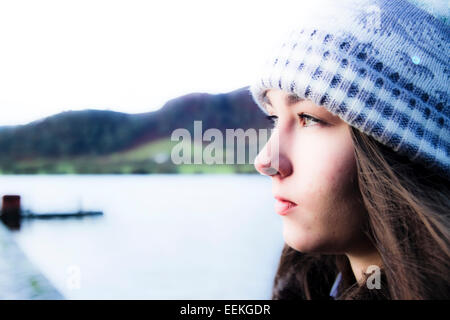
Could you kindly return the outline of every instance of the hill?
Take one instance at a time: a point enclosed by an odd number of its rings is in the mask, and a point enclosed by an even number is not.
[[[194,121],[202,120],[202,129],[216,128],[220,130],[240,128],[244,129],[253,128],[258,129],[267,128],[270,124],[263,114],[254,103],[247,88],[243,88],[226,94],[195,93],[169,100],[160,110],[139,114],[130,114],[110,111],[96,110],[68,111],[23,125],[10,127],[0,127],[0,172],[9,174],[26,173],[137,173],[214,172],[254,172],[252,165],[218,166],[210,166],[188,165],[176,166],[167,159],[175,142],[170,141],[170,135],[176,128],[184,128],[193,134]]]

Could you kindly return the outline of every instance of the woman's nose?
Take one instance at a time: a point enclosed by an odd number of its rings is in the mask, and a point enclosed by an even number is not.
[[[279,175],[280,177],[284,177],[289,176],[292,172],[292,167],[291,163],[288,158],[280,147],[279,135],[274,132],[266,144],[261,151],[260,151],[255,159],[254,164],[255,169],[262,175],[272,176]]]

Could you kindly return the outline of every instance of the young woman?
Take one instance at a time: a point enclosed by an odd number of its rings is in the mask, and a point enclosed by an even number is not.
[[[269,60],[258,81],[250,89],[256,102],[274,123],[274,129],[268,142],[255,159],[255,167],[261,173],[271,177],[276,210],[282,217],[285,244],[273,286],[273,299],[450,299],[450,110],[448,106],[450,69],[450,29],[447,17],[437,16],[405,0],[339,1],[335,10],[327,10],[322,17],[316,17],[293,32],[276,55]]]

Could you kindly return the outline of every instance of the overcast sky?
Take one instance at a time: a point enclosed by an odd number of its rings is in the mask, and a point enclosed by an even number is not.
[[[145,112],[160,108],[167,100],[192,92],[226,92],[248,85],[267,56],[267,51],[274,47],[276,39],[285,34],[292,25],[292,18],[298,16],[298,8],[305,9],[310,1],[244,1],[238,0],[216,1],[169,1],[115,1],[111,0],[43,1],[0,0],[0,125],[22,124],[66,110],[76,110],[89,108],[114,110],[132,113]]]

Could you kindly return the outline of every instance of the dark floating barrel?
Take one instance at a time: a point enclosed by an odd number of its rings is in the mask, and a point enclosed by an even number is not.
[[[20,229],[21,213],[21,200],[20,196],[16,195],[5,195],[2,199],[1,219],[5,225],[12,229]]]

